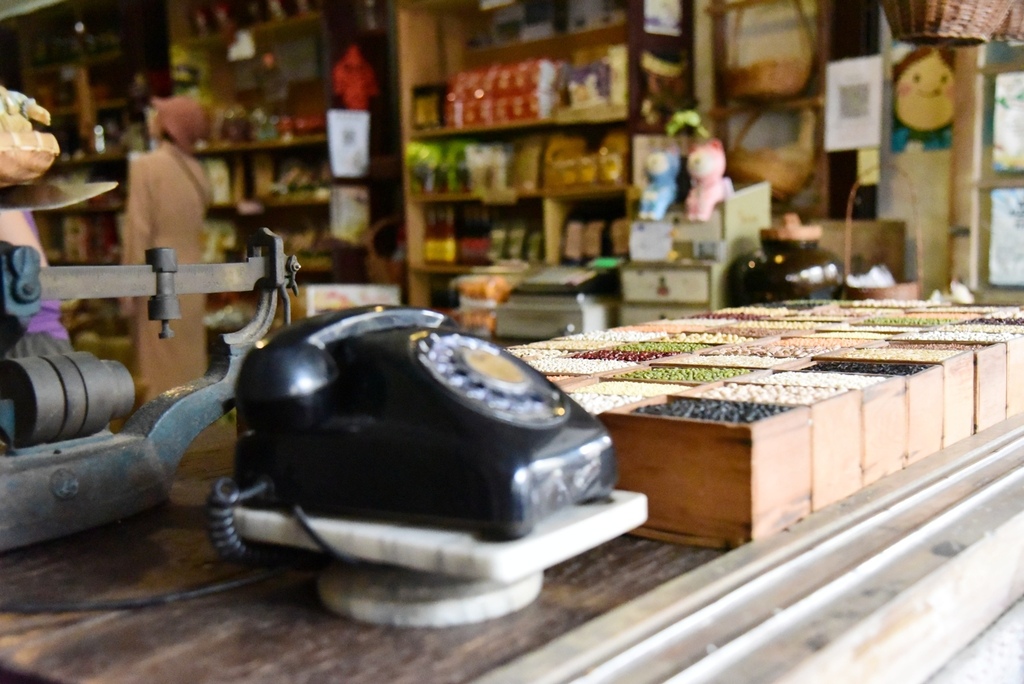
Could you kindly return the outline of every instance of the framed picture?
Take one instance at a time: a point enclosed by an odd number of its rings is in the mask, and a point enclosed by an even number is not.
[[[1024,286],[1024,189],[999,189],[991,191],[991,234],[989,254],[989,284],[997,286]]]

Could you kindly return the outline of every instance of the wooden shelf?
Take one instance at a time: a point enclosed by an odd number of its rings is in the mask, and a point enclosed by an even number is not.
[[[496,63],[512,63],[540,55],[553,59],[570,59],[573,52],[590,47],[623,43],[627,42],[627,24],[623,22],[569,33],[561,33],[548,37],[499,45],[467,48],[465,52],[465,62],[468,67],[481,66]]]
[[[410,263],[409,268],[413,273],[428,275],[436,274],[441,275],[453,275],[468,274],[477,266],[461,264],[423,263],[422,264]]]
[[[128,100],[125,98],[113,98],[95,103],[95,109],[98,111],[121,109],[127,106]],[[52,118],[74,116],[78,114],[78,107],[75,105],[68,105],[53,108],[49,110]]]
[[[1004,188],[1024,188],[1024,175],[1009,176],[996,178],[990,177],[985,177],[978,181],[976,187],[981,190],[990,190]]]
[[[221,154],[243,153],[245,152],[282,150],[320,145],[326,145],[327,137],[325,133],[314,135],[264,141],[254,141],[242,143],[211,145],[195,151],[196,156],[205,156]]]
[[[486,10],[480,10],[479,0],[397,0],[396,4],[399,9],[428,10],[440,12],[445,12],[449,11],[460,12],[472,10],[479,11],[488,11]]]
[[[58,71],[63,68],[68,67],[87,67],[121,59],[122,55],[121,50],[115,50],[95,55],[88,55],[77,59],[29,67],[29,71],[36,74]]]
[[[988,64],[978,67],[978,73],[985,76],[995,76],[1006,73],[1013,73],[1022,71],[1024,68],[1020,63],[1011,62],[1007,63],[1000,63]]]
[[[267,197],[258,199],[264,206],[269,208],[286,207],[311,206],[327,206],[331,203],[329,195],[325,197],[312,194],[304,194],[294,197],[286,195]]]
[[[288,207],[303,207],[330,206],[330,196],[320,196],[309,193],[294,196],[284,195],[278,195],[247,199],[239,202],[219,203],[211,204],[207,209],[211,211],[225,211],[232,212],[239,211],[240,205],[246,204],[251,207],[240,213],[247,215],[263,213],[258,209],[266,209]]]
[[[58,158],[54,163],[54,167],[62,167],[84,165],[107,162],[123,162],[127,161],[127,154],[120,152],[115,153],[91,154],[76,156],[69,159]]]
[[[479,202],[490,205],[511,205],[521,200],[534,199],[545,199],[571,201],[612,198],[623,196],[631,198],[638,195],[637,189],[631,186],[605,186],[596,185],[579,187],[543,189],[532,191],[513,191],[492,197],[472,192],[460,193],[423,193],[410,195],[410,201],[416,203],[450,203]]]
[[[496,64],[514,64],[533,59],[554,59],[576,64],[598,59],[611,46],[624,46],[628,95],[615,104],[576,109],[559,107],[544,119],[484,123],[479,117],[461,122],[479,124],[428,129],[415,129],[412,107],[401,107],[401,130],[403,147],[413,141],[443,141],[457,139],[510,142],[529,135],[578,137],[585,140],[589,152],[594,153],[601,136],[623,132],[632,146],[631,134],[641,132],[645,126],[634,114],[640,110],[644,94],[640,55],[646,53],[684,56],[684,63],[692,63],[692,3],[681,3],[683,29],[678,36],[646,34],[635,22],[643,23],[642,3],[625,2],[625,19],[609,18],[610,23],[548,36],[499,43],[501,31],[493,31],[497,17],[488,9],[481,9],[479,0],[395,0],[398,91],[403,98],[419,87],[447,83],[456,74]],[[544,264],[558,264],[567,221],[590,202],[609,219],[628,218],[634,213],[637,189],[623,185],[592,184],[574,187],[541,187],[535,190],[502,192],[414,193],[407,182],[404,196],[408,264],[407,301],[411,306],[429,306],[434,299],[434,287],[446,277],[478,272],[475,266],[423,263],[432,208],[449,202],[471,210],[474,206],[507,207],[496,211],[522,218],[543,237],[543,251],[536,257]],[[692,75],[685,72],[683,77],[687,98],[692,94]],[[472,40],[490,32],[491,38]],[[559,88],[558,103],[565,88]]]
[[[723,119],[738,114],[750,112],[796,110],[812,108],[820,108],[824,106],[824,96],[812,96],[778,100],[752,101],[737,101],[726,106],[712,108],[709,112],[710,118]]]
[[[96,102],[94,107],[98,110],[102,110],[121,109],[127,106],[128,102],[127,98],[112,98],[105,100]]]
[[[718,15],[749,8],[760,5],[772,4],[776,4],[785,0],[721,0],[717,1],[713,0],[710,6],[707,10],[709,14]]]
[[[47,211],[52,213],[73,214],[89,214],[118,213],[124,211],[125,207],[123,203],[103,206],[77,205],[50,209],[37,210],[40,211]]]
[[[259,23],[243,28],[250,31],[256,39],[264,36],[277,36],[283,34],[304,32],[320,25],[320,12],[309,12],[305,14],[292,16],[281,20],[273,20]],[[190,48],[205,49],[229,45],[228,41],[224,34],[215,31],[207,35],[196,35],[182,41],[183,46]]]
[[[457,128],[449,127],[419,131],[415,131],[410,135],[411,139],[424,139],[478,135],[497,134],[575,125],[600,125],[624,123],[628,120],[628,109],[624,106],[595,107],[585,110],[560,110],[552,118],[512,122],[498,125],[472,126]]]
[[[544,197],[553,200],[574,201],[613,198],[624,196],[628,199],[635,199],[639,197],[639,189],[635,187],[622,185],[616,186],[604,186],[597,185],[591,186],[549,189],[544,192]]]
[[[490,205],[510,205],[526,199],[538,199],[543,197],[543,193],[539,191],[517,191],[511,190],[507,193],[491,196],[471,192],[459,193],[424,193],[410,195],[409,200],[416,203],[450,203],[479,202]]]

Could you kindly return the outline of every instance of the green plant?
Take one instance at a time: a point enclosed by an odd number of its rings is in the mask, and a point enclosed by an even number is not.
[[[666,133],[671,136],[677,135],[681,130],[686,129],[688,133],[695,135],[702,139],[706,139],[710,137],[709,131],[703,126],[700,114],[695,110],[689,110],[679,111],[673,114],[666,125]]]

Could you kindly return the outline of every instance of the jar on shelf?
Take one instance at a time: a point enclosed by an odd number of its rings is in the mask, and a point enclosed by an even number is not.
[[[783,301],[788,300],[839,299],[843,285],[843,268],[841,259],[835,254],[819,246],[823,228],[815,225],[802,225],[798,214],[786,214],[781,226],[760,230],[761,248],[739,257],[731,264],[729,272],[729,299],[732,306]]]

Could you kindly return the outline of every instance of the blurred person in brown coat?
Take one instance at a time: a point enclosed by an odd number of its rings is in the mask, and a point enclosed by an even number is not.
[[[206,113],[199,103],[186,96],[153,99],[149,120],[149,131],[156,148],[132,160],[128,172],[122,260],[126,264],[145,264],[145,250],[155,247],[175,248],[179,265],[199,262],[202,254],[201,233],[206,210],[210,202],[211,190],[201,164],[194,156],[195,145],[208,137],[210,126]],[[146,401],[167,390],[198,378],[205,373],[208,361],[204,323],[205,295],[179,295],[182,318],[170,322],[173,338],[159,339],[160,322],[148,320],[146,298],[134,298],[127,304],[136,363],[134,370],[142,401]]]

